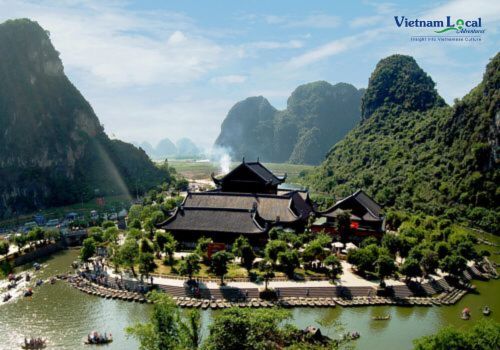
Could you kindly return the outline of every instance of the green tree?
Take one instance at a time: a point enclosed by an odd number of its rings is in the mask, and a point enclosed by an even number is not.
[[[438,242],[435,247],[435,250],[438,255],[439,260],[441,260],[443,259],[450,254],[451,250],[451,249],[448,243],[444,242]]]
[[[269,280],[275,277],[274,268],[274,266],[272,262],[267,259],[264,259],[259,262],[258,266],[265,283],[265,291],[269,290],[268,289],[268,284]]]
[[[156,244],[158,247],[159,251],[163,251],[165,245],[169,240],[167,233],[159,230],[155,233],[154,240]]]
[[[265,249],[265,254],[268,259],[274,264],[278,263],[277,262],[279,253],[287,251],[288,249],[287,243],[283,241],[279,240],[272,240],[267,243]]]
[[[245,267],[248,270],[250,270],[252,266],[255,259],[255,253],[247,238],[243,236],[239,236],[235,241],[232,248],[232,251],[235,257],[241,257],[241,265]]]
[[[430,249],[424,249],[422,252],[422,257],[420,261],[421,268],[423,272],[424,276],[427,276],[434,273],[439,266],[439,259],[438,254],[434,251]]]
[[[278,260],[280,265],[289,279],[293,279],[294,277],[294,273],[295,269],[299,267],[300,265],[299,255],[297,251],[298,250],[292,249],[284,252],[280,252],[278,255]]]
[[[370,246],[363,248],[356,249],[352,249],[348,251],[347,260],[350,264],[354,265],[359,273],[364,274],[367,272],[375,272],[375,264],[378,257],[378,247],[374,245],[370,245]]]
[[[212,255],[211,260],[211,266],[212,270],[215,274],[221,278],[221,285],[224,285],[224,276],[228,271],[228,266],[229,262],[235,257],[232,254],[226,251],[219,251]]]
[[[328,268],[327,272],[331,280],[334,281],[338,276],[342,274],[343,270],[340,260],[334,255],[332,254],[325,258],[323,262],[323,264]]]
[[[101,225],[102,229],[107,230],[105,229],[112,228],[116,228],[116,224],[112,221],[108,220],[104,220],[106,221],[103,221]]]
[[[421,277],[422,275],[422,271],[419,262],[415,259],[411,258],[407,258],[404,262],[400,267],[400,273],[404,275],[408,279],[410,279],[416,277]]]
[[[117,227],[115,226],[111,227],[109,227],[105,229],[103,236],[105,241],[108,242],[113,243],[117,243],[119,235],[119,231]]]
[[[149,276],[149,274],[155,270],[157,266],[154,260],[154,255],[150,252],[140,252],[138,258],[139,272],[147,277]]]
[[[189,314],[187,320],[183,319],[180,312],[172,298],[165,294],[157,292],[153,292],[148,296],[154,303],[149,323],[139,324],[126,328],[126,333],[139,341],[139,350],[167,350],[196,349],[199,342],[200,326],[199,317],[199,310],[191,310],[194,312]]]
[[[131,220],[128,226],[130,227],[128,228],[134,228],[140,230],[142,228],[141,223],[139,219],[135,219]]]
[[[209,350],[231,350],[238,349],[242,350],[265,349],[275,349],[282,348],[272,344],[283,344],[285,341],[285,333],[282,328],[282,323],[290,318],[291,314],[285,310],[271,309],[246,309],[233,308],[224,310],[215,317],[209,329],[209,334],[204,344],[204,349]]]
[[[256,257],[255,253],[251,245],[246,245],[241,248],[241,262],[243,266],[244,267],[249,271],[250,271],[253,265],[253,263]]]
[[[181,331],[180,334],[183,339],[182,341],[185,345],[185,349],[195,350],[199,348],[201,341],[201,315],[199,309],[191,309],[186,312],[186,320],[180,324]]]
[[[96,250],[96,244],[95,240],[91,237],[84,239],[83,244],[80,253],[80,257],[83,261],[87,261],[95,254]]]
[[[203,261],[206,262],[208,261],[208,246],[211,242],[212,244],[212,239],[203,236],[198,239],[195,251],[201,258],[202,256]]]
[[[398,235],[389,233],[386,233],[382,239],[381,243],[383,247],[385,247],[390,253],[394,258],[400,249],[400,239]]]
[[[139,253],[139,247],[137,243],[134,239],[126,239],[122,246],[120,248],[119,253],[120,257],[120,261],[126,266],[130,268],[134,276],[136,276],[136,273],[134,267],[137,262]]]
[[[13,239],[13,243],[17,246],[20,252],[21,252],[22,248],[26,245],[27,241],[27,237],[24,235],[20,234],[16,234]]]
[[[435,334],[419,338],[413,341],[415,345],[414,350],[491,350],[500,348],[500,323],[489,320],[481,320],[469,330],[459,329],[448,327],[441,329]]]
[[[9,242],[6,240],[0,240],[0,256],[3,255],[7,255],[9,251]]]
[[[383,286],[385,278],[392,276],[397,270],[397,268],[395,264],[394,259],[386,253],[384,253],[379,255],[376,261],[376,273],[377,275],[380,280],[380,285]]]
[[[461,256],[454,254],[452,254],[447,256],[442,260],[440,262],[440,267],[442,271],[447,272],[452,275],[456,277],[460,277],[461,273],[466,269],[467,264],[467,260]]]
[[[180,261],[179,267],[178,270],[180,274],[184,276],[188,276],[191,281],[193,276],[193,275],[199,272],[201,267],[200,264],[200,257],[198,254],[194,253],[185,257],[185,259]]]
[[[143,237],[139,242],[139,251],[142,253],[154,253],[154,245],[152,241],[145,237]]]
[[[88,231],[89,237],[92,237],[96,243],[100,243],[104,242],[104,233],[101,227],[91,227]]]

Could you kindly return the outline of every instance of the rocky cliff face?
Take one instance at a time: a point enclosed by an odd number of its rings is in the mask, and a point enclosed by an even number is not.
[[[95,194],[122,193],[127,190],[128,184],[137,181],[126,171],[129,165],[118,159],[117,149],[105,134],[91,106],[64,74],[64,69],[58,53],[53,46],[47,33],[37,23],[26,19],[9,21],[0,24],[0,132],[2,136],[0,140],[0,217],[47,206],[64,204],[91,198]],[[129,145],[128,150],[145,168],[148,175],[140,180],[141,186],[145,188],[169,176],[157,169],[143,152]],[[107,164],[103,169],[96,164]],[[112,168],[120,170],[109,172]]]
[[[301,164],[319,164],[324,158],[329,149],[360,121],[360,103],[364,90],[359,90],[350,84],[342,83],[332,85],[323,81],[319,81],[299,86],[293,93],[287,101],[287,109],[278,112],[264,97],[252,97],[237,103],[229,112],[221,127],[221,132],[215,144],[227,148],[235,160],[245,156],[250,159],[260,158],[265,161],[303,163]]]

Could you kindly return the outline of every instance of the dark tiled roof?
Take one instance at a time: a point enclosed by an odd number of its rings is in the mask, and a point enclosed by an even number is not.
[[[172,217],[166,220],[160,227],[166,230],[210,232],[242,234],[259,234],[265,232],[266,228],[259,224],[257,215],[248,211],[240,210],[218,209],[196,208],[179,208]]]
[[[364,208],[362,213],[356,212],[357,215],[353,214],[351,216],[351,220],[359,220],[361,219],[367,221],[382,221],[382,208],[374,200],[361,190],[358,190],[353,194],[339,201],[332,206],[328,209],[324,211],[319,213],[322,216],[331,217],[335,217],[339,214],[340,210],[344,210],[348,209],[347,207],[351,206],[354,201]]]
[[[259,162],[244,162],[239,165],[223,177],[224,178],[218,179],[212,174],[212,178],[214,182],[218,185],[222,183],[225,178],[231,178],[233,174],[232,173],[239,170],[243,167],[248,169],[255,174],[264,182],[271,185],[278,185],[282,183],[285,179],[286,175],[284,177],[280,178],[273,174],[272,172]],[[238,181],[245,182],[245,180],[232,179],[234,181]]]
[[[264,180],[271,183],[271,184],[276,185],[280,184],[284,181],[283,180],[274,175],[270,170],[265,167],[259,162],[245,162],[247,163],[242,163],[244,164],[250,169]]]
[[[379,204],[378,204],[362,190],[358,190],[357,192],[353,194],[353,197],[373,214],[374,216],[379,217],[382,215],[382,209]]]
[[[254,208],[254,204],[261,218],[265,220],[275,222],[279,216],[279,221],[284,222],[293,222],[300,218],[301,211],[305,211],[303,201],[300,197],[295,199],[290,195],[279,196],[275,195],[259,195],[240,193],[214,192],[201,192],[199,193],[189,193],[182,205],[186,208],[202,208],[225,209],[237,209],[250,211]],[[292,205],[300,206],[300,212],[296,213],[292,210]]]

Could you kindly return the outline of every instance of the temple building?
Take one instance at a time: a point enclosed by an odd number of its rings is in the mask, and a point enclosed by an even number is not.
[[[310,199],[307,191],[285,190],[278,189],[279,185],[286,179],[286,175],[282,177],[276,176],[259,162],[244,162],[220,179],[212,175],[213,180],[216,186],[215,190],[203,192],[188,193],[184,201],[160,227],[170,232],[180,241],[195,241],[202,236],[211,237],[216,242],[233,242],[238,236],[243,235],[256,244],[264,244],[267,240],[267,234],[270,229],[277,226],[298,231],[303,231],[313,210],[313,204]]]
[[[382,208],[370,197],[363,190],[358,190],[353,194],[337,202],[325,211],[320,211],[316,212],[317,219],[313,224],[311,229],[316,232],[322,232],[333,234],[337,233],[338,224],[337,217],[346,211],[350,217],[350,230],[352,235],[360,237],[371,236],[381,237],[385,230],[385,218],[382,213]]]
[[[241,235],[245,235],[254,245],[263,245],[267,242],[269,229],[279,227],[302,233],[311,219],[317,218],[312,228],[316,232],[336,233],[336,216],[343,211],[349,211],[351,219],[351,226],[355,235],[380,235],[383,231],[383,219],[380,206],[364,193],[360,191],[338,202],[326,211],[318,212],[307,191],[287,190],[278,188],[286,178],[277,176],[259,162],[247,162],[243,160],[241,164],[220,179],[211,174],[217,189],[204,192],[189,192],[184,200],[159,227],[170,232],[181,242],[195,242],[200,236],[211,237],[214,242],[231,243]]]

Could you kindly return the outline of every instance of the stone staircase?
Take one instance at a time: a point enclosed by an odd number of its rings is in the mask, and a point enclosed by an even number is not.
[[[257,288],[251,288],[243,290],[242,289],[227,287],[223,287],[216,289],[210,289],[201,287],[199,297],[201,299],[205,299],[236,300],[250,298],[259,298],[259,292]],[[187,287],[173,286],[161,285],[158,287],[168,294],[174,297],[195,297],[194,293]]]

